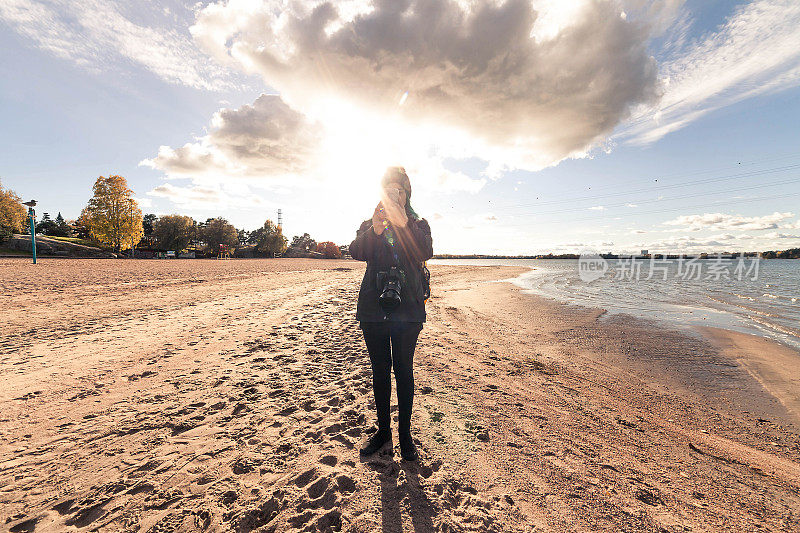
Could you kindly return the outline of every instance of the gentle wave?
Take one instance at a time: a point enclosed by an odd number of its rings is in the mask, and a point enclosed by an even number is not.
[[[759,265],[757,278],[729,279],[685,279],[680,276],[680,266],[676,263],[669,265],[667,279],[663,280],[660,274],[646,281],[646,265],[642,267],[643,277],[638,280],[614,279],[609,270],[623,265],[610,261],[607,275],[588,283],[579,277],[578,260],[538,260],[509,259],[505,260],[439,260],[431,261],[446,264],[471,264],[525,266],[531,269],[511,281],[529,292],[568,303],[604,309],[611,313],[622,313],[670,323],[676,326],[709,325],[764,336],[800,348],[800,307],[797,289],[800,285],[800,260],[762,260]]]
[[[750,316],[750,319],[759,324],[771,330],[787,335],[794,337],[800,337],[800,330],[777,324],[764,320],[759,317]]]

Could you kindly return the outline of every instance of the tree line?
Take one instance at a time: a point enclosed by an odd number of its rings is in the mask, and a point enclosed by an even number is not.
[[[251,231],[238,229],[222,217],[212,218],[199,222],[188,216],[175,214],[158,217],[154,214],[143,215],[124,177],[117,175],[99,176],[94,185],[92,196],[76,220],[65,220],[59,212],[54,220],[45,212],[37,223],[36,232],[52,237],[75,239],[110,249],[117,253],[136,250],[142,253],[158,251],[174,251],[178,253],[189,250],[201,255],[211,255],[238,250],[247,255],[269,257],[285,255],[296,257],[311,256],[337,258],[342,257],[342,249],[331,242],[316,243],[308,233],[294,237],[290,246],[281,228],[268,218],[261,227]],[[17,233],[29,233],[27,210],[18,195],[0,184],[0,243]]]

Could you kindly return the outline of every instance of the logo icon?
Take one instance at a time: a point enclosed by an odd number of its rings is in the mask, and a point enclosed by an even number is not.
[[[604,276],[609,266],[607,261],[596,252],[584,252],[579,256],[578,265],[579,276],[581,280],[587,283],[590,283]]]

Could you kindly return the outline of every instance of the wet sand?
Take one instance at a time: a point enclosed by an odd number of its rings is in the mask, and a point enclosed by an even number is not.
[[[761,339],[711,330],[688,335],[643,322],[529,296],[510,284],[492,282],[527,270],[515,267],[431,266],[433,294],[415,358],[416,392],[413,422],[421,455],[419,463],[401,462],[397,445],[363,461],[356,450],[374,427],[370,366],[354,313],[363,262],[310,260],[152,261],[42,259],[36,267],[21,258],[0,260],[0,530],[15,531],[630,531],[800,531],[800,449],[792,352]]]

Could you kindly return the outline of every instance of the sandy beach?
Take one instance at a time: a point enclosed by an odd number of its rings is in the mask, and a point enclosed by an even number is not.
[[[361,460],[357,449],[374,427],[370,365],[354,311],[364,263],[302,259],[157,261],[45,259],[32,266],[27,259],[0,259],[0,531],[361,531],[800,531],[800,383],[797,352],[761,338],[708,328],[689,335],[642,321],[531,296],[503,280],[518,275],[524,268],[431,265],[432,297],[415,357],[416,396],[412,422],[421,456],[418,463],[401,462],[395,426],[394,450]]]

